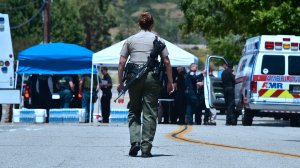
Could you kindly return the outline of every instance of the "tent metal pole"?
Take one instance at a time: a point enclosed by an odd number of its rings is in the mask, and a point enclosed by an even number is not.
[[[101,103],[100,100],[100,81],[98,76],[99,74],[98,70],[98,66],[96,64],[97,76],[96,74],[97,80],[97,85],[98,93],[97,91],[98,101],[97,99],[98,103],[97,101],[98,105],[98,111],[97,112],[99,116],[100,114]],[[102,113],[101,116],[102,120],[103,118],[102,117]]]
[[[20,97],[21,95],[21,102],[19,102],[22,103],[23,101],[23,105],[24,107],[24,97],[22,96],[23,90],[24,76],[24,74],[22,74],[21,88]],[[19,110],[21,106],[21,104],[19,106]]]
[[[92,113],[92,99],[93,85],[93,79],[94,81],[93,77],[94,75],[93,74],[94,70],[94,66],[92,63],[91,81],[90,88],[90,100],[89,107],[90,105],[89,112],[89,123],[91,123],[91,119],[93,119],[90,117],[93,117],[91,113]]]
[[[17,73],[18,69],[19,61],[16,61],[16,65],[15,78],[14,89],[17,89],[18,75]],[[13,104],[13,109],[15,109],[15,104]],[[22,91],[20,94],[20,99],[22,95]],[[20,109],[20,106],[21,102],[20,102],[19,107]],[[22,89],[22,85],[21,83],[21,87]],[[20,100],[22,100],[21,98]]]

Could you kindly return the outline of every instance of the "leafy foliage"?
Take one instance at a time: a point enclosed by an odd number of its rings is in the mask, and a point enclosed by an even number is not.
[[[83,34],[83,27],[80,21],[80,15],[76,13],[76,9],[74,6],[70,5],[68,1],[62,0],[56,0],[54,4],[53,2],[52,8],[51,23],[51,41],[54,42],[64,42],[71,43],[82,44]]]
[[[300,1],[296,0],[279,0],[275,1],[259,0],[201,0],[203,1],[195,0],[181,0],[181,7],[185,15],[185,21],[181,24],[181,28],[186,34],[192,32],[203,32],[204,36],[210,41],[209,46],[215,54],[219,54],[224,55],[229,58],[237,56],[241,47],[246,38],[263,34],[299,34],[300,32],[298,20],[300,19]],[[229,49],[226,44],[223,49],[214,48],[216,43],[232,43],[231,45],[236,47],[236,49],[232,51],[226,51]],[[232,34],[237,36],[233,38],[237,40],[232,40]],[[231,53],[235,50],[237,53]],[[239,39],[235,38],[239,36]]]
[[[99,50],[111,44],[111,39],[109,31],[110,28],[116,26],[116,22],[115,22],[113,13],[111,11],[115,10],[114,9],[112,5],[110,5],[111,0],[91,0],[84,3],[83,4],[79,9],[80,13],[81,23],[82,23],[84,27],[85,41],[85,46],[90,49],[97,50]]]
[[[87,1],[81,0],[68,1],[64,0],[56,0],[51,3],[51,29],[50,38],[51,42],[63,41],[64,42],[79,44],[85,44],[87,48],[94,50],[99,50],[108,45],[111,44],[111,37],[109,31],[110,28],[115,26],[114,13],[114,10],[110,0],[91,0]],[[43,42],[43,28],[42,13],[39,13],[38,17],[34,18],[27,24],[17,29],[12,29],[12,35],[15,55],[20,51],[31,46]],[[10,17],[10,25],[18,25],[27,21],[43,6],[43,1],[37,0],[13,0],[15,1],[0,0],[0,13],[8,13]]]
[[[8,13],[10,17],[10,23],[11,27],[17,26],[25,22],[30,18],[36,13],[38,12],[38,9],[42,7],[42,4],[36,1],[28,0],[16,0],[7,2],[2,0],[3,1],[0,1],[1,6],[0,7],[0,13]],[[19,51],[36,44],[42,41],[42,31],[43,30],[38,27],[42,27],[42,22],[41,15],[38,16],[38,17],[30,22],[30,24],[27,24],[20,28],[11,31],[12,35],[13,44],[14,50],[14,55],[16,56],[17,51]],[[25,7],[24,4],[28,4]],[[18,7],[23,7],[21,8],[16,8]]]
[[[114,42],[122,40],[135,33],[140,30],[137,24],[139,13],[143,11],[149,11],[153,14],[155,21],[154,31],[167,40],[176,43],[192,43],[196,44],[203,43],[202,35],[198,33],[182,34],[178,26],[184,16],[179,7],[179,0],[154,0],[150,1],[142,0],[72,0],[54,0],[51,4],[51,29],[50,38],[51,42],[58,42],[60,41],[82,45],[95,51],[100,50]],[[15,26],[26,22],[30,18],[36,14],[43,4],[43,0],[0,0],[0,13],[9,13],[11,26]],[[43,25],[42,12],[39,15],[28,23],[17,29],[12,29],[12,35],[15,55],[20,51],[31,46],[43,42]]]

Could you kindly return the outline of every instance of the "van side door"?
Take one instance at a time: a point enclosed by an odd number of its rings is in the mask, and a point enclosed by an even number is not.
[[[221,76],[223,69],[224,71],[223,64],[226,63],[227,65],[227,61],[223,58],[225,57],[217,56],[207,56],[206,59],[205,69],[206,71],[204,81],[204,85],[205,103],[207,108],[214,108],[219,110],[226,109],[225,101],[224,97],[223,86]]]

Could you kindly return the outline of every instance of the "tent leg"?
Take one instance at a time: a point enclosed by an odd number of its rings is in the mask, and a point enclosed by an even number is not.
[[[99,73],[98,70],[98,66],[97,69],[97,85],[98,93],[97,94],[98,98],[97,102],[98,100],[98,112],[97,110],[98,117],[100,114],[101,105],[100,96],[100,82],[102,81],[99,81],[99,76],[98,78]],[[102,121],[103,119],[102,115],[101,113]]]
[[[22,96],[23,90],[24,76],[24,74],[22,74],[21,87],[21,93],[20,91],[21,101],[19,107],[20,110],[21,104],[24,106],[24,97]]]
[[[89,112],[89,123],[91,123],[92,117],[93,117],[91,113],[92,113],[92,104],[93,106],[92,100],[93,86],[93,82],[94,78],[93,80],[94,65],[92,65],[91,79],[90,92],[90,100],[89,107],[90,105]]]

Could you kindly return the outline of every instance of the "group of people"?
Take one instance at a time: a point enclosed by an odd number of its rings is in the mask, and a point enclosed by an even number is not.
[[[209,125],[216,125],[215,119],[215,115],[205,106],[204,89],[204,76],[203,74],[207,71],[198,72],[198,67],[196,63],[191,63],[189,72],[186,72],[185,67],[178,67],[173,71],[174,87],[175,91],[170,95],[166,93],[166,89],[163,81],[161,95],[159,100],[161,103],[160,109],[162,112],[162,117],[159,116],[158,123],[162,123],[167,124],[169,123],[174,124],[186,124],[193,125],[191,124],[202,125],[200,124]],[[202,123],[202,113],[204,110],[204,119]]]
[[[46,109],[48,113],[50,108],[82,108],[86,109],[85,122],[93,122],[93,112],[94,104],[98,97],[98,90],[102,90],[103,93],[101,99],[101,111],[104,124],[109,122],[110,108],[110,100],[112,96],[111,87],[112,89],[112,80],[108,72],[107,67],[101,67],[102,78],[98,78],[94,73],[93,79],[94,77],[93,84],[91,84],[91,75],[89,74],[79,75],[81,76],[75,75],[31,75],[28,82],[30,90],[31,102],[30,108],[39,108]],[[49,115],[47,114],[46,122],[48,122]],[[92,103],[90,103],[90,99],[92,99]]]

